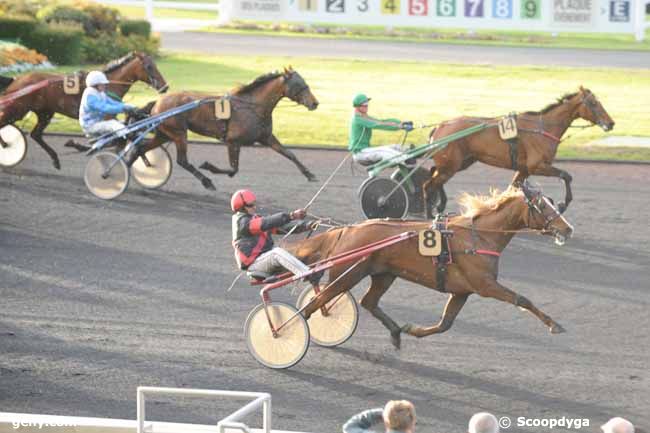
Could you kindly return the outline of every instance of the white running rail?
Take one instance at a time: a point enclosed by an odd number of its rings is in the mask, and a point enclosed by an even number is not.
[[[650,27],[650,22],[646,21],[646,6],[650,1],[646,0],[636,0],[636,13],[634,14],[635,24],[635,37],[638,42],[645,40],[645,33],[647,28]]]
[[[221,420],[217,425],[218,433],[225,433],[227,429],[234,429],[248,433],[252,433],[248,426],[239,420],[262,407],[263,417],[263,427],[262,431],[265,433],[271,433],[271,395],[267,393],[244,392],[215,390],[192,389],[176,388],[154,387],[141,387],[137,387],[137,433],[146,433],[145,426],[145,412],[146,396],[159,395],[191,396],[204,397],[228,397],[236,399],[255,399]]]

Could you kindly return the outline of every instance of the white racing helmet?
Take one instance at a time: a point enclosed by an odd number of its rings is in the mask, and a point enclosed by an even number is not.
[[[86,77],[86,87],[90,87],[102,84],[110,84],[106,76],[103,72],[99,71],[91,71]]]

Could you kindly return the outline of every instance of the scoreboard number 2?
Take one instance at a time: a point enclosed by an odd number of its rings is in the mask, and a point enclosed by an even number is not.
[[[345,0],[326,0],[326,12],[333,13],[344,13],[345,11]]]

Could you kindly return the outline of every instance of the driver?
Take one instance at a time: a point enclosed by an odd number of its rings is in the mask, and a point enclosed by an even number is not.
[[[284,212],[264,217],[256,214],[256,196],[252,191],[244,189],[235,192],[231,198],[231,208],[234,213],[232,217],[232,244],[235,251],[235,258],[241,270],[245,270],[273,274],[282,269],[286,269],[297,276],[307,274],[311,269],[287,251],[279,247],[275,247],[271,234],[282,232],[288,232],[295,225],[294,233],[302,232],[311,228],[306,221],[302,221],[306,214],[306,209],[298,209],[288,213]],[[306,277],[312,285],[317,286],[322,273],[317,273]]]
[[[370,100],[365,94],[360,93],[355,96],[353,100],[354,111],[350,127],[349,144],[349,150],[352,152],[354,161],[365,166],[403,154],[399,145],[390,145],[370,147],[370,143],[373,129],[381,130],[394,131],[401,129],[408,131],[413,130],[413,122],[407,121],[401,121],[397,119],[378,119],[368,116],[368,104]]]
[[[100,71],[90,71],[86,77],[86,87],[83,93],[80,105],[79,114],[79,122],[85,134],[94,137],[113,132],[117,133],[120,137],[124,138],[126,133],[124,124],[114,119],[104,120],[105,116],[109,115],[113,116],[122,112],[131,113],[135,112],[136,108],[130,105],[115,100],[109,97],[106,93],[107,85],[110,83],[104,73]]]

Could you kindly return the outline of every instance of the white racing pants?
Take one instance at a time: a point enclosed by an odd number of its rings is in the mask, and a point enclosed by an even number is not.
[[[84,133],[91,137],[97,137],[109,133],[117,133],[122,138],[126,135],[126,131],[121,131],[124,133],[118,133],[119,131],[123,129],[125,125],[118,121],[114,119],[97,122],[92,125],[84,130]]]
[[[374,147],[369,147],[361,150],[353,155],[354,162],[364,165],[368,165],[376,163],[380,161],[394,157],[402,154],[402,152],[399,145],[395,144],[396,145],[389,145]]]
[[[298,259],[282,248],[276,247],[262,254],[249,266],[247,270],[272,274],[283,268],[291,272],[295,275],[300,275],[310,271],[310,268]]]

